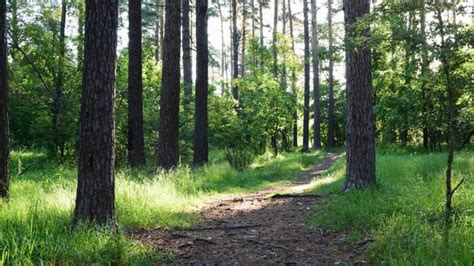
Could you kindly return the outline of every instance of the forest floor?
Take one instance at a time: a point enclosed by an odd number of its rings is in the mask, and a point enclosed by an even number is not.
[[[172,253],[176,259],[172,263],[213,264],[283,264],[287,265],[298,264],[332,264],[340,262],[352,262],[360,261],[361,245],[350,246],[347,242],[343,233],[319,230],[306,224],[308,214],[316,204],[327,200],[327,196],[304,194],[312,180],[326,172],[342,156],[338,154],[330,154],[319,164],[299,175],[294,181],[270,187],[260,191],[236,196],[215,199],[206,205],[201,212],[200,219],[197,227],[181,230],[141,229],[133,229],[130,233],[133,239],[137,240],[159,252]]]

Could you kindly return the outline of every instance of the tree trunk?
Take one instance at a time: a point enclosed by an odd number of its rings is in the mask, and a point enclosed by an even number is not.
[[[192,59],[191,52],[192,54],[191,44],[190,21],[190,7],[189,0],[182,0],[182,28],[183,62],[183,73],[184,93],[183,106],[185,115],[188,115],[190,110],[190,104],[192,96],[192,80],[193,82],[192,73]]]
[[[7,28],[6,13],[6,0],[0,0],[0,113],[0,185],[0,198],[9,198],[9,125],[8,108],[8,78],[7,45],[7,39],[6,32]]]
[[[86,0],[85,45],[83,84],[81,107],[79,139],[80,143],[77,193],[73,223],[74,228],[81,220],[99,225],[105,225],[115,220],[114,166],[115,158],[114,150],[115,128],[115,98],[117,33],[119,0],[104,0],[100,1]]]
[[[251,0],[251,6],[252,12],[251,10],[252,20],[252,41],[255,42],[256,40],[256,35],[255,16],[254,14],[255,10],[255,0]],[[255,70],[257,63],[256,59],[257,57],[256,55],[257,49],[255,49],[255,45],[253,45],[252,58],[252,62],[253,70]]]
[[[221,33],[221,84],[221,95],[224,95],[226,91],[225,87],[226,73],[226,61],[225,63],[226,55],[225,39],[224,32],[224,19],[222,9],[222,5],[218,0],[217,4],[220,21]]]
[[[260,46],[261,54],[260,65],[263,69],[264,65],[264,48],[263,50],[264,44],[264,37],[263,30],[264,26],[263,19],[263,0],[259,0],[259,16],[260,28],[259,26],[260,34]]]
[[[237,25],[237,0],[232,0],[232,65],[233,63],[232,78],[234,79],[238,78],[239,74],[238,76],[239,71],[238,67],[239,61],[238,63],[239,56],[238,58],[239,52],[239,37]],[[238,88],[234,85],[232,85],[232,90],[231,88],[232,95],[234,99],[238,99],[239,98],[238,93]]]
[[[422,60],[421,71],[421,78],[422,108],[423,114],[427,114],[429,106],[429,102],[428,97],[429,92],[426,85],[429,78],[429,62],[426,32],[426,14],[424,1],[421,1],[422,5],[420,9],[420,23],[422,43],[421,46],[421,56]],[[429,123],[428,119],[426,115],[424,115],[423,120],[423,146],[426,151],[430,150],[429,149],[429,127],[428,123]]]
[[[333,46],[333,34],[332,11],[332,0],[328,0],[328,18],[327,16],[328,23],[328,37],[329,59],[329,64],[328,95],[328,149],[330,150],[334,148],[335,144],[335,138],[334,140],[335,132],[334,105],[334,69]]]
[[[304,0],[304,109],[303,132],[303,152],[309,152],[309,118],[310,84],[310,55],[309,32],[309,20],[308,15],[309,11],[308,4],[308,0]]]
[[[196,90],[195,115],[194,156],[193,161],[195,165],[202,165],[208,162],[208,82],[208,70],[209,60],[208,37],[208,0],[196,0],[196,30],[197,52],[196,65],[197,69]]]
[[[320,97],[319,74],[319,49],[318,34],[317,13],[316,0],[311,0],[312,16],[312,52],[313,74],[313,94],[314,122],[313,126],[314,132],[314,149],[318,150],[321,149],[321,138],[320,115]]]
[[[65,32],[66,22],[67,4],[65,0],[63,0],[61,10],[59,45],[59,54],[57,75],[54,82],[55,86],[55,92],[53,97],[52,110],[52,122],[53,142],[52,153],[55,157],[59,154],[60,161],[64,158],[65,144],[64,134],[62,134],[63,128],[62,128],[63,103],[64,67],[65,49],[66,51],[65,42]]]
[[[442,16],[442,12],[438,6],[436,13],[440,31],[441,46],[440,48],[445,51],[441,51],[441,59],[443,74],[446,81],[446,87],[448,99],[448,110],[449,114],[448,127],[448,157],[445,182],[446,188],[446,199],[445,204],[446,218],[446,222],[451,222],[452,210],[453,210],[452,203],[452,199],[454,194],[459,187],[463,183],[464,179],[453,188],[452,187],[452,177],[454,157],[455,141],[456,119],[456,101],[452,76],[452,71],[449,60],[446,55],[447,54],[446,50],[449,49],[446,44],[444,27],[445,28]]]
[[[342,191],[348,191],[355,188],[364,188],[376,183],[375,146],[375,139],[374,124],[371,77],[371,51],[368,44],[359,44],[359,46],[350,49],[346,54],[347,124],[346,180]],[[351,38],[354,34],[353,27],[360,18],[370,13],[370,0],[362,0],[358,1],[344,0],[344,12],[346,28],[346,38]],[[369,30],[367,27],[362,33],[366,39],[369,35]]]
[[[293,16],[291,8],[291,0],[288,0],[288,9],[289,23],[290,29],[291,47],[294,54],[295,52],[295,43],[294,39],[293,20]],[[295,108],[293,115],[293,147],[298,147],[298,115],[297,108]],[[294,101],[295,107],[297,104],[297,95],[296,76],[295,71],[292,71],[291,76],[291,89],[294,96]]]
[[[81,72],[83,68],[84,54],[84,25],[85,21],[84,2],[82,1],[78,1],[78,40],[79,40],[77,45],[78,61],[78,68]]]
[[[277,77],[279,73],[278,64],[278,57],[277,44],[278,24],[279,0],[275,0],[274,3],[274,14],[273,31],[272,29],[273,37],[272,42],[273,62],[273,73],[275,77]]]
[[[166,169],[170,169],[176,167],[179,161],[179,115],[180,81],[180,46],[181,0],[166,0],[166,11],[165,30],[163,54],[162,87],[160,101],[160,117],[158,133],[157,158],[157,166]]]
[[[287,67],[286,60],[283,60],[282,65],[281,85],[283,91],[287,91]],[[283,0],[282,3],[282,34],[285,35],[286,35],[286,0]],[[286,137],[286,130],[288,129],[284,129],[285,133],[282,133],[282,137],[284,134]]]
[[[146,165],[144,146],[143,112],[143,106],[142,93],[143,89],[142,82],[142,54],[141,9],[141,0],[129,0],[129,62],[128,85],[129,89],[128,98],[128,157],[130,166],[133,168]]]
[[[242,40],[241,59],[241,76],[244,77],[245,75],[246,68],[245,64],[246,56],[246,48],[247,28],[247,16],[246,3],[244,0],[242,3]]]

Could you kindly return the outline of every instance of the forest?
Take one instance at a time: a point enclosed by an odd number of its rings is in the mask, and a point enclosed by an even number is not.
[[[355,264],[422,265],[474,265],[474,2],[470,0],[40,0],[0,0],[0,265],[156,265],[167,264],[308,265]]]

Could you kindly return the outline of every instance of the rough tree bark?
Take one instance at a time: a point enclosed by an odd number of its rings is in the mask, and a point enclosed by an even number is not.
[[[321,149],[321,137],[320,114],[320,96],[319,73],[319,51],[318,32],[317,15],[317,11],[316,0],[311,0],[312,27],[312,53],[313,75],[313,100],[314,118],[313,125],[314,149],[318,150]]]
[[[359,44],[355,47],[349,43],[346,54],[347,125],[346,170],[346,179],[343,187],[343,191],[348,191],[355,188],[364,188],[376,183],[375,162],[375,138],[372,94],[371,75],[371,50],[367,43],[363,44]],[[346,28],[346,38],[349,39],[355,34],[354,28],[358,20],[370,12],[370,0],[362,0],[358,1],[344,0],[344,13]],[[365,37],[369,37],[369,29],[367,28],[361,32]]]
[[[190,104],[192,96],[193,77],[192,76],[192,53],[191,44],[190,21],[190,0],[182,0],[182,28],[183,64],[183,74],[184,92],[183,103],[184,111],[185,115],[188,115],[190,110]]]
[[[303,152],[309,152],[309,118],[310,84],[310,54],[309,31],[309,20],[308,15],[309,11],[308,4],[308,0],[304,0],[304,60],[304,106],[303,129]]]
[[[115,99],[117,30],[118,24],[118,0],[104,0],[100,1],[86,0],[85,45],[83,84],[81,106],[79,144],[80,142],[77,194],[72,225],[74,228],[81,220],[99,225],[105,225],[114,222],[115,217],[114,168],[115,157],[114,150],[115,128]]]
[[[141,22],[142,18],[141,9],[141,0],[129,0],[129,56],[128,85],[129,89],[128,98],[128,158],[130,166],[133,168],[145,165],[146,163],[144,147],[143,111],[143,106],[142,93],[143,89],[142,80],[142,35]]]
[[[328,136],[327,134],[328,140],[328,149],[330,150],[334,148],[335,144],[335,138],[334,140],[335,132],[334,105],[334,69],[333,46],[333,34],[332,11],[332,0],[328,0],[328,18],[327,16],[328,24],[328,37],[329,59],[329,71],[328,76],[329,74],[328,83]]]
[[[160,101],[160,118],[158,131],[157,160],[157,166],[166,169],[170,169],[176,167],[179,161],[179,147],[178,143],[179,131],[179,120],[180,76],[180,54],[181,40],[180,36],[181,14],[181,0],[166,0],[166,8],[165,33],[163,47],[162,87]]]
[[[0,113],[0,184],[0,198],[8,198],[9,194],[9,128],[8,105],[8,80],[7,73],[8,75],[7,66],[7,41],[6,32],[7,28],[6,13],[6,0],[0,0]]]
[[[208,162],[208,80],[209,53],[208,44],[208,0],[196,0],[196,32],[197,52],[196,65],[197,69],[195,111],[195,118],[194,153],[193,161],[195,165],[202,165]]]

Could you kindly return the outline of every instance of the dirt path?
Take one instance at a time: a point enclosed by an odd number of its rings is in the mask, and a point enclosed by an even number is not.
[[[306,195],[302,194],[312,179],[325,172],[335,162],[342,156],[334,154],[325,158],[323,162],[303,173],[294,181],[289,183],[271,187],[258,192],[231,198],[221,198],[203,210],[199,226],[193,229],[174,231],[170,231],[151,229],[144,229],[133,232],[132,237],[147,245],[152,246],[158,251],[170,251],[177,257],[174,263],[199,265],[208,264],[238,264],[242,265],[281,264],[289,265],[304,264],[333,264],[339,262],[353,262],[360,251],[353,247],[348,247],[344,242],[344,237],[341,233],[325,232],[309,227],[305,222],[305,215],[317,203],[324,200],[324,197]]]

